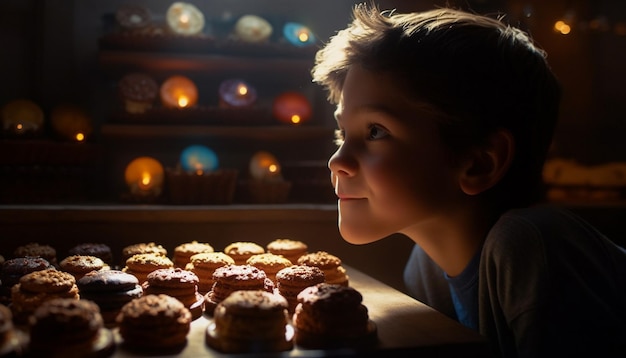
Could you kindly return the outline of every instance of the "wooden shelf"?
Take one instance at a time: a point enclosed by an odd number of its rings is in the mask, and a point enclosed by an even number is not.
[[[335,222],[337,215],[337,206],[333,204],[306,204],[242,205],[196,205],[192,206],[160,205],[134,205],[95,204],[91,205],[0,205],[0,224],[39,223],[68,223],[77,222],[84,223],[95,222],[104,223],[108,222],[117,223],[157,223],[161,224],[174,223],[201,223],[224,222],[232,223],[277,222]]]
[[[290,74],[281,78],[288,79],[295,74],[301,74],[301,77],[310,77],[309,72],[313,65],[313,59],[266,57],[254,58],[216,54],[181,54],[160,52],[156,53],[133,51],[117,51],[101,50],[98,58],[100,67],[113,76],[131,69],[157,73],[162,72],[169,73],[182,71],[199,75],[207,75],[216,73],[228,77],[250,74],[272,76],[276,79],[281,74]]]
[[[104,124],[101,128],[101,134],[106,137],[113,138],[146,138],[150,139],[161,138],[213,137],[258,140],[293,140],[320,139],[328,142],[332,142],[334,129],[320,126],[301,126],[297,127],[283,126],[246,127],[224,126],[198,125],[158,125],[136,124]]]

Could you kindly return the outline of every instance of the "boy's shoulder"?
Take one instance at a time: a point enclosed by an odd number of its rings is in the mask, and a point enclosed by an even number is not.
[[[542,205],[510,210],[502,215],[492,227],[486,238],[483,251],[483,255],[510,257],[519,255],[526,256],[531,255],[549,257],[572,254],[576,252],[588,255],[603,255],[614,251],[617,256],[623,255],[626,261],[626,252],[615,244],[601,232],[581,217],[566,209],[555,205]]]

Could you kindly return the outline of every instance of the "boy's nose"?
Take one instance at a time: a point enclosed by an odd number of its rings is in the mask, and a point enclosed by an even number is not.
[[[355,161],[349,159],[345,152],[342,145],[342,147],[338,148],[336,152],[329,158],[328,165],[332,175],[333,184],[335,176],[353,176],[356,170],[356,166],[353,162]]]

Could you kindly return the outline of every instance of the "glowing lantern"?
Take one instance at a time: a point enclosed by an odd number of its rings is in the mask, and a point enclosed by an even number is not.
[[[50,120],[53,130],[64,139],[71,141],[83,142],[92,134],[93,130],[92,120],[82,109],[74,105],[68,104],[63,104],[55,107],[51,112]]]
[[[192,145],[183,150],[180,157],[180,162],[181,166],[184,171],[194,173],[198,175],[201,175],[214,170],[219,166],[218,158],[214,151],[202,145]]]
[[[205,23],[205,19],[203,14],[197,7],[192,4],[184,2],[174,2],[168,9],[166,13],[166,21],[169,29],[173,31],[174,33],[182,35],[197,35],[203,30]]]
[[[253,104],[257,99],[257,93],[255,88],[248,83],[239,79],[229,79],[222,82],[219,87],[219,104],[221,108],[242,107],[247,107]]]
[[[159,161],[151,157],[137,157],[127,165],[125,172],[125,180],[130,190],[131,194],[141,196],[157,196],[161,193],[163,186],[164,169]]]
[[[3,106],[1,114],[2,131],[12,136],[19,137],[31,132],[35,134],[41,131],[44,121],[44,115],[42,109],[33,101],[25,99],[19,99],[8,102]]]
[[[271,24],[267,20],[255,15],[244,15],[237,20],[234,27],[234,34],[236,38],[242,41],[252,43],[266,42],[270,37],[273,31]]]
[[[273,103],[273,114],[275,118],[283,122],[296,125],[303,123],[309,120],[312,114],[312,108],[307,98],[303,95],[297,92],[286,92],[276,97]]]
[[[281,167],[278,161],[275,156],[268,152],[264,151],[259,151],[253,155],[249,163],[249,171],[252,178],[260,180],[282,179],[281,171]]]
[[[303,47],[314,44],[316,40],[315,36],[309,28],[303,25],[297,23],[289,22],[284,25],[283,30],[283,35],[288,42],[298,47]]]
[[[188,108],[196,105],[198,98],[198,90],[194,82],[190,79],[184,76],[177,75],[168,78],[160,87],[160,95],[163,106],[169,108]]]

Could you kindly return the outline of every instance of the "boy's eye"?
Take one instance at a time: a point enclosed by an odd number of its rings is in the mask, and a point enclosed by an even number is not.
[[[368,139],[372,140],[381,139],[386,137],[390,134],[385,129],[377,125],[371,125],[369,128],[369,134]]]
[[[336,131],[335,129],[335,139],[334,141],[337,146],[339,146],[343,144],[345,137],[345,131],[341,129],[337,129]]]

